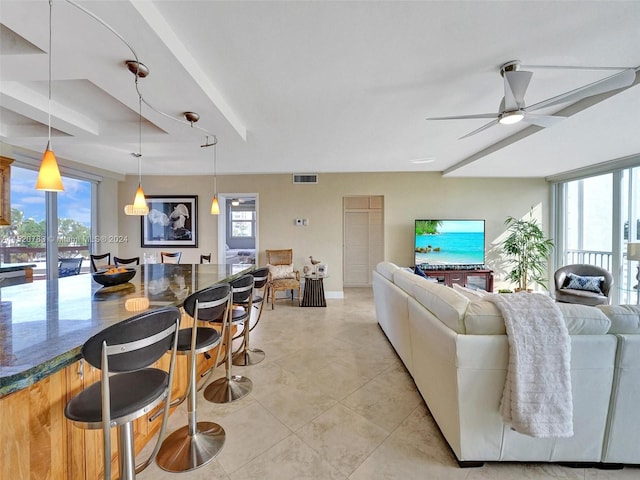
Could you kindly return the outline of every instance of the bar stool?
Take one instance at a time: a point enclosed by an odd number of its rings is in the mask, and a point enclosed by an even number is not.
[[[211,254],[205,255],[201,254],[200,257],[200,264],[204,264],[206,260],[206,263],[211,263]]]
[[[123,265],[126,265],[135,263],[135,265],[139,265],[140,263],[140,257],[125,258],[121,258],[114,256],[114,262],[116,267]]]
[[[131,480],[152,462],[158,451],[166,430],[175,362],[180,313],[176,307],[167,307],[140,314],[109,327],[90,338],[82,347],[83,358],[92,366],[101,370],[101,380],[86,388],[67,403],[64,414],[75,426],[86,429],[102,429],[104,450],[104,479],[111,479],[111,427],[118,427],[118,451],[120,479]],[[143,416],[166,398],[163,419],[158,441],[150,457],[139,466],[135,466],[135,454],[133,432],[133,420]],[[169,372],[149,366],[161,358],[167,351],[172,351]]]
[[[92,254],[90,256],[91,271],[94,272],[101,268],[108,268],[111,264],[111,253],[110,253],[96,255]],[[96,262],[105,259],[107,260],[103,262]]]
[[[174,263],[178,264],[180,263],[181,255],[182,252],[172,252],[174,253],[161,251],[160,253],[161,259],[161,263]]]
[[[226,316],[213,321],[223,324],[222,333],[223,339],[226,332],[225,370],[227,375],[214,381],[205,388],[204,395],[206,400],[216,403],[230,403],[247,395],[252,389],[252,382],[249,378],[239,375],[232,375],[232,325],[240,323],[249,322],[253,287],[253,278],[252,274],[246,274],[230,282],[231,287],[232,305],[248,301],[248,310],[231,308]]]
[[[268,283],[269,268],[265,267],[253,271],[252,274],[254,283],[253,286],[253,295],[250,306],[248,301],[237,304],[252,312],[257,312],[255,324],[251,327],[251,313],[249,319],[245,322],[242,334],[244,338],[241,349],[233,355],[233,365],[240,366],[246,366],[258,364],[265,358],[265,352],[260,349],[250,348],[250,333],[257,325],[260,319],[266,297],[266,291]]]
[[[213,328],[198,328],[198,321],[207,321],[227,315],[230,304],[231,288],[229,284],[219,284],[187,296],[183,305],[185,312],[194,319],[192,327],[179,330],[177,352],[188,356],[188,384],[185,396],[178,403],[182,402],[187,397],[188,424],[170,434],[163,442],[157,457],[157,463],[162,469],[172,472],[182,472],[192,470],[202,466],[214,459],[222,449],[226,438],[224,429],[215,422],[197,422],[197,385],[196,356],[212,349],[221,343],[221,335]],[[219,359],[219,347],[216,365]]]

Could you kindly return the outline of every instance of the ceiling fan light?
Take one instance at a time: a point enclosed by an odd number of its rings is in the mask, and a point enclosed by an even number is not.
[[[43,155],[36,184],[36,190],[46,191],[61,192],[64,190],[60,173],[54,152],[50,148],[49,142]]]
[[[511,125],[519,122],[524,119],[524,112],[520,110],[517,111],[505,112],[500,116],[499,123],[506,125]]]

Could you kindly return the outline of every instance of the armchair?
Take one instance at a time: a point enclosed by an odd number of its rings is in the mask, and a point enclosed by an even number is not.
[[[586,264],[572,264],[560,268],[554,273],[555,289],[555,295],[556,301],[560,302],[580,304],[593,306],[598,305],[606,305],[610,303],[609,293],[613,284],[613,277],[610,272],[603,268],[598,266]],[[600,277],[600,281],[596,283],[595,287],[584,280],[585,277]],[[572,277],[576,276],[581,277],[572,282]]]
[[[294,269],[293,262],[293,249],[284,249],[282,250],[266,250],[266,259],[269,270],[268,291],[267,298],[270,294],[272,310],[274,307],[277,292],[281,290],[291,290],[291,299],[294,300],[294,290],[298,290],[298,302],[300,301],[301,295],[300,272]]]

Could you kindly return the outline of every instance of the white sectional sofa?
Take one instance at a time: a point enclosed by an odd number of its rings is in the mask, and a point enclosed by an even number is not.
[[[502,316],[493,303],[426,280],[389,262],[381,262],[373,273],[373,289],[378,322],[414,380],[428,407],[461,466],[475,466],[487,461],[563,462],[586,464],[640,464],[640,447],[636,439],[640,428],[640,334],[640,317],[640,307],[612,306],[599,308],[558,303],[570,333],[574,434],[571,438],[535,438],[517,433],[503,422],[499,409],[508,363],[508,342]],[[618,332],[611,328],[613,318],[615,325],[623,325]]]

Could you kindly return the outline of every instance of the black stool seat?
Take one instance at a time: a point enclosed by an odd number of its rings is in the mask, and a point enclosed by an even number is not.
[[[136,474],[150,464],[156,456],[165,433],[171,402],[171,387],[175,368],[180,312],[176,307],[167,307],[145,312],[110,326],[97,333],[84,343],[81,350],[84,362],[100,370],[100,380],[86,388],[70,400],[65,407],[65,415],[75,426],[86,429],[102,429],[104,479],[110,479],[112,458],[111,443],[111,427],[118,427],[118,449],[119,479],[124,480],[135,480]],[[135,465],[133,421],[145,415],[164,401],[163,418],[155,448],[149,457],[139,465]],[[161,369],[152,367],[168,351],[172,352],[168,373]]]
[[[164,371],[152,368],[148,368],[137,371],[115,375],[110,381],[110,412],[111,426],[116,426],[138,417],[155,406],[154,399],[159,403],[163,400],[162,393],[167,388],[169,375]],[[86,424],[83,428],[94,429],[102,428],[102,408],[101,381],[93,384],[81,392],[68,403],[65,409],[65,415],[70,421]]]
[[[194,353],[198,354],[210,350],[218,344],[220,340],[220,335],[218,331],[212,328],[201,328],[196,329],[196,345]],[[178,334],[178,343],[177,348],[179,353],[190,353],[191,349],[192,332],[192,328],[185,329],[181,329]]]

